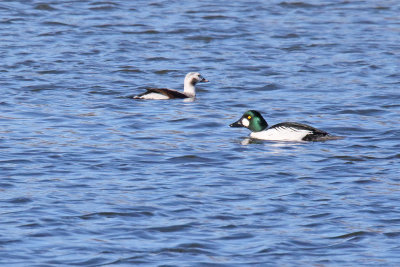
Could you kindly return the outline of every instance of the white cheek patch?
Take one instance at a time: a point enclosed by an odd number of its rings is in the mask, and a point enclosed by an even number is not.
[[[244,118],[243,118],[241,122],[243,125],[243,126],[248,127],[250,123],[248,119]]]

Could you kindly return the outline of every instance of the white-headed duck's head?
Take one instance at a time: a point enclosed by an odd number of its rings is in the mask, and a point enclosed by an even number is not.
[[[196,72],[189,72],[185,77],[185,84],[190,84],[194,86],[195,85],[199,82],[209,82],[208,80],[203,77],[200,73]]]

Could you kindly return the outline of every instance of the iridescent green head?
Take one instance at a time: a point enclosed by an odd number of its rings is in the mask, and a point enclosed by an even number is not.
[[[250,110],[246,112],[245,112],[239,120],[231,124],[230,123],[230,127],[245,127],[254,132],[262,131],[268,127],[268,124],[259,112],[255,110]]]

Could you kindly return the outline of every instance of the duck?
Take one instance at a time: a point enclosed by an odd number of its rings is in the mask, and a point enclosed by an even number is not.
[[[184,81],[184,91],[182,92],[176,90],[164,88],[150,88],[146,89],[147,91],[132,98],[137,99],[153,99],[158,100],[186,98],[195,98],[196,92],[195,85],[200,82],[202,83],[209,82],[209,80],[205,79],[200,73],[196,72],[190,72],[186,74]]]
[[[279,141],[322,141],[330,139],[337,139],[335,138],[328,138],[332,136],[325,131],[321,130],[305,124],[294,122],[284,122],[276,124],[268,128],[268,124],[261,114],[261,113],[255,110],[247,110],[242,116],[239,120],[229,125],[231,127],[243,127],[248,128],[251,132],[250,137],[256,139],[262,140]]]

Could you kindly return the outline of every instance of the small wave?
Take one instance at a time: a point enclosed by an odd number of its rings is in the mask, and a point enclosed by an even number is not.
[[[192,224],[181,224],[168,226],[158,227],[153,227],[146,229],[150,231],[167,232],[176,232],[181,231],[192,227],[195,226],[191,223]]]
[[[236,234],[229,235],[219,238],[221,240],[230,240],[247,239],[252,238],[255,236],[249,233],[234,233]]]
[[[347,109],[345,110],[339,111],[338,114],[351,114],[368,115],[370,116],[377,115],[385,113],[385,111],[380,109]]]
[[[144,59],[147,61],[169,61],[172,59],[163,57],[157,56],[159,57],[151,57]]]
[[[118,70],[114,71],[115,72],[119,72],[134,73],[142,73],[143,71],[139,69],[135,68],[134,68],[131,66],[120,66]]]
[[[153,73],[161,75],[163,74],[166,74],[174,72],[178,72],[178,70],[170,69],[165,69],[163,70],[158,70]]]
[[[52,11],[57,10],[57,9],[48,4],[47,4],[41,3],[43,4],[38,4],[33,8],[37,10]]]
[[[306,217],[309,218],[323,218],[331,215],[331,213],[327,212],[328,213],[324,213],[314,214]]]
[[[61,22],[53,21],[46,21],[41,23],[44,25],[49,26],[62,26],[73,27],[77,25],[73,25]]]
[[[271,36],[272,38],[285,39],[290,39],[299,38],[301,37],[297,34],[293,33],[289,33],[287,34],[279,35],[275,35]]]
[[[105,2],[95,2],[90,4],[94,7],[89,8],[90,10],[97,11],[108,11],[113,10],[119,5],[113,2],[109,2],[103,1]]]
[[[148,211],[141,211],[139,212],[101,212],[91,213],[79,216],[81,219],[88,220],[105,217],[106,218],[125,217],[134,217],[153,216],[153,213]]]
[[[43,71],[39,71],[36,73],[44,75],[45,74],[62,74],[66,73],[66,71],[56,70],[47,70]]]
[[[287,8],[314,8],[319,6],[311,4],[310,3],[300,2],[288,2],[284,1],[280,3],[279,2],[279,6]]]
[[[8,203],[17,204],[23,204],[28,203],[34,201],[30,198],[24,197],[17,197],[19,198],[14,198],[7,201]]]
[[[206,16],[203,16],[203,19],[208,20],[226,20],[230,19],[228,20],[234,19],[234,18],[221,15],[210,15]]]
[[[400,232],[387,232],[389,233],[384,233],[385,236],[391,238],[396,238],[400,237]]]
[[[354,232],[337,236],[331,237],[328,238],[331,239],[347,239],[357,237],[362,237],[370,235],[374,235],[374,233],[363,231],[357,231],[355,232]]]
[[[201,162],[205,163],[209,162],[213,162],[214,160],[207,158],[202,157],[194,155],[184,155],[186,156],[173,157],[168,159],[168,161],[169,161],[177,163],[186,163]]]
[[[146,30],[144,31],[130,32],[128,33],[135,34],[160,34],[160,32],[156,30]],[[126,33],[125,31],[124,33]]]
[[[185,40],[198,41],[210,42],[214,40],[214,38],[210,36],[196,35],[198,36],[194,36],[186,37]]]

